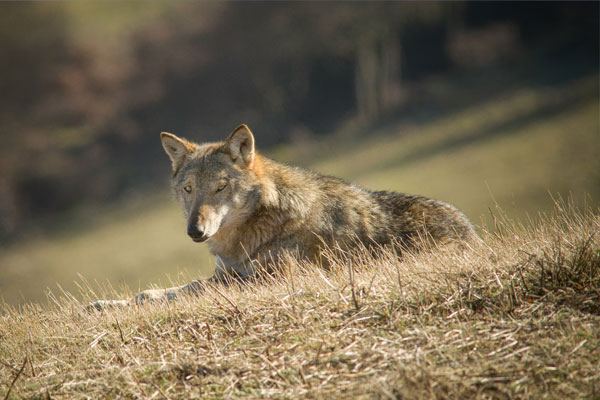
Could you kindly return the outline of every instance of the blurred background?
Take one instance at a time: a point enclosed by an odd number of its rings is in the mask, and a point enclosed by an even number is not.
[[[163,286],[174,280],[211,275],[213,262],[205,246],[192,243],[185,233],[184,216],[169,194],[170,163],[161,146],[158,133],[165,130],[198,142],[221,140],[243,121],[251,126],[260,150],[273,158],[342,177],[371,189],[385,189],[431,196],[457,205],[478,225],[485,225],[497,204],[512,218],[528,222],[553,209],[553,198],[571,199],[576,205],[598,207],[600,200],[599,44],[599,2],[290,3],[32,2],[0,4],[0,296],[7,305],[45,301],[48,291],[59,292],[61,287],[79,296],[76,282],[136,291],[152,284]]]

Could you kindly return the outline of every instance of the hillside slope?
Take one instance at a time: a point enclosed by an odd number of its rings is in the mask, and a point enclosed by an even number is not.
[[[448,201],[463,210],[477,224],[490,222],[488,210],[498,203],[510,216],[524,218],[528,215],[534,218],[553,207],[552,196],[572,197],[579,207],[587,200],[588,205],[595,206],[600,200],[600,142],[598,76],[592,76],[562,86],[536,87],[508,93],[473,107],[422,122],[409,124],[404,120],[392,122],[378,128],[369,128],[360,136],[347,136],[344,131],[312,144],[280,147],[271,151],[273,158],[313,168],[322,173],[336,175],[373,189],[383,189],[420,194]],[[194,277],[211,275],[213,262],[205,246],[192,243],[185,234],[185,223],[178,205],[168,198],[168,186],[166,181],[164,191],[156,195],[139,197],[102,211],[90,210],[73,219],[56,236],[34,239],[0,250],[0,295],[11,305],[44,300],[47,288],[57,292],[57,283],[66,290],[77,293],[75,281],[81,282],[79,275],[99,286],[127,287],[134,292],[154,284],[164,286],[179,275]],[[260,133],[255,131],[260,149]],[[163,166],[169,169],[166,155]]]
[[[553,399],[593,399],[600,393],[600,307],[600,211],[580,213],[564,207],[553,216],[543,218],[537,228],[514,226],[497,215],[496,230],[484,233],[484,241],[463,252],[440,249],[418,255],[404,254],[402,260],[389,251],[374,258],[365,253],[352,259],[331,255],[332,270],[326,272],[290,261],[275,279],[244,288],[209,288],[201,298],[86,314],[84,304],[72,298],[60,298],[51,306],[29,306],[21,311],[7,309],[0,320],[0,390],[10,398],[299,398],[506,399],[510,398]],[[88,300],[98,296],[88,293]]]

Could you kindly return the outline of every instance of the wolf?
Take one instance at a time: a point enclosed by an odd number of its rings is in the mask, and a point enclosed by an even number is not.
[[[418,249],[424,241],[442,245],[450,243],[467,243],[476,239],[477,235],[472,225],[462,212],[450,204],[420,196],[382,191],[370,191],[339,179],[277,162],[259,153],[255,148],[255,138],[249,127],[242,123],[223,142],[198,144],[165,132],[161,133],[162,144],[172,163],[171,185],[173,196],[181,204],[187,220],[187,233],[194,242],[206,243],[216,258],[215,275],[206,281],[194,281],[184,286],[165,289],[146,290],[129,300],[95,302],[94,307],[100,309],[108,305],[142,304],[147,301],[176,298],[183,294],[199,294],[208,282],[219,283],[252,279],[260,268],[270,270],[287,254],[317,262],[322,261],[321,252],[326,247],[350,249],[360,245],[370,248],[379,248],[392,245],[402,250]]]

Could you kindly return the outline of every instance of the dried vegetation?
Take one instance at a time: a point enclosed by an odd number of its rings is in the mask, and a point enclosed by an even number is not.
[[[598,211],[577,211],[559,204],[555,213],[525,227],[497,217],[493,228],[482,233],[482,242],[466,250],[442,249],[416,255],[406,254],[400,259],[390,250],[373,257],[366,254],[350,257],[331,254],[332,269],[328,271],[290,261],[279,275],[249,287],[211,288],[202,298],[89,314],[81,311],[83,303],[64,293],[47,306],[28,306],[20,310],[5,308],[0,321],[0,391],[10,398],[392,398],[488,399],[529,398],[598,398],[600,394],[600,220]]]

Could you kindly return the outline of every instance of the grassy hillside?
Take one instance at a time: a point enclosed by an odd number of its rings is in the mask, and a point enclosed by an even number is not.
[[[535,87],[505,94],[473,107],[422,122],[395,121],[378,128],[369,128],[359,135],[335,134],[314,144],[281,147],[270,152],[274,158],[310,167],[327,174],[338,175],[372,189],[383,189],[422,194],[450,202],[463,209],[476,224],[498,203],[510,216],[524,218],[553,208],[551,195],[572,196],[577,206],[584,203],[585,193],[591,194],[591,205],[597,205],[600,198],[600,145],[598,77],[593,77],[550,88]],[[0,250],[0,293],[6,302],[12,305],[44,300],[47,288],[57,291],[57,283],[66,290],[77,293],[76,284],[80,274],[96,288],[108,284],[117,288],[127,287],[134,292],[153,284],[164,286],[180,274],[193,277],[210,275],[213,265],[205,246],[192,243],[185,234],[185,223],[178,205],[169,199],[167,181],[164,192],[152,196],[133,199],[101,211],[88,211],[72,219],[54,236],[34,239]],[[166,155],[162,161],[165,168],[170,168]],[[259,149],[260,132],[256,132]]]
[[[484,241],[465,251],[442,249],[418,255],[405,254],[401,260],[388,251],[374,258],[366,254],[350,259],[332,256],[332,270],[326,272],[290,261],[277,278],[246,288],[209,288],[202,298],[93,313],[83,311],[84,302],[62,297],[50,306],[28,306],[22,311],[7,309],[0,320],[0,391],[8,398],[306,398],[498,399],[517,398],[546,399],[595,399],[600,392],[600,234],[600,211],[582,213],[560,208],[553,217],[545,217],[536,228],[515,226],[498,217],[495,230],[483,234]]]

